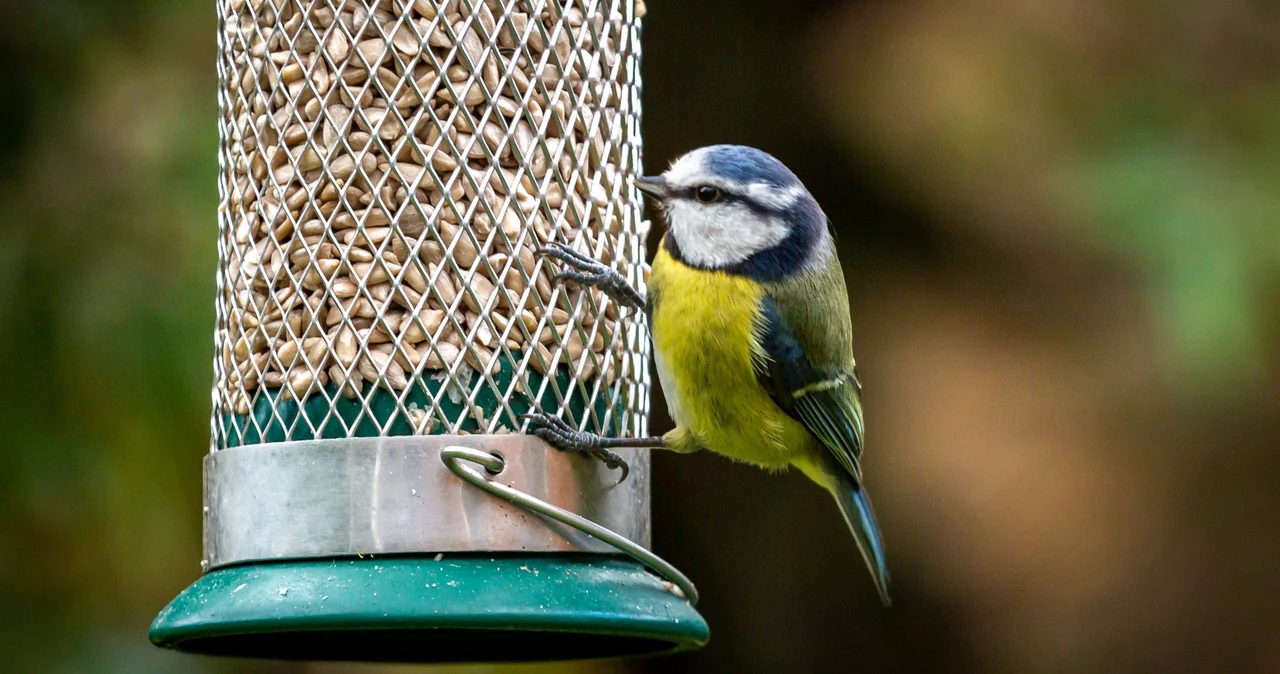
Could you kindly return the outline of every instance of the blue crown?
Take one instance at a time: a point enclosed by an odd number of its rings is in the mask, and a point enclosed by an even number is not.
[[[746,146],[724,144],[707,147],[703,158],[705,170],[741,184],[764,183],[775,187],[784,188],[799,185],[800,181],[795,174],[781,162],[766,152]]]

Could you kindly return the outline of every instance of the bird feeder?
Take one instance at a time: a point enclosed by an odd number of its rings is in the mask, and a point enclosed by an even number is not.
[[[219,0],[220,205],[211,453],[204,459],[204,574],[158,615],[150,631],[154,644],[189,652],[294,659],[434,662],[572,659],[679,651],[705,644],[708,627],[691,605],[697,594],[685,576],[649,552],[649,459],[643,450],[624,450],[630,478],[596,461],[557,451],[524,431],[521,415],[537,409],[582,429],[608,436],[647,436],[649,340],[644,318],[593,289],[553,283],[554,268],[534,251],[558,242],[612,265],[643,289],[645,229],[632,177],[640,175],[639,0]]]

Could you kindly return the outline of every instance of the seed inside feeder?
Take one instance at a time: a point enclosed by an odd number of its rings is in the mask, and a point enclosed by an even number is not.
[[[495,403],[484,409],[480,388],[487,385],[498,402],[516,393],[538,395],[527,376],[565,373],[573,385],[551,388],[556,405],[576,386],[585,398],[610,398],[607,407],[624,406],[639,396],[617,390],[625,354],[648,347],[599,291],[551,283],[552,267],[532,254],[548,241],[562,241],[642,278],[644,226],[625,177],[639,173],[634,57],[635,26],[623,17],[644,11],[624,0],[582,6],[569,0],[558,13],[549,3],[472,0],[371,0],[338,4],[240,0],[223,3],[221,278],[216,396],[219,416],[256,416],[263,397],[297,401],[313,430],[344,399],[369,405],[382,390],[416,432],[458,432],[469,418],[482,433],[517,424]],[[464,412],[454,417],[444,411],[443,398],[458,398]],[[630,372],[621,383],[629,389],[645,384],[646,374]],[[409,399],[433,381],[438,394]],[[497,384],[501,372],[510,372],[515,382]]]

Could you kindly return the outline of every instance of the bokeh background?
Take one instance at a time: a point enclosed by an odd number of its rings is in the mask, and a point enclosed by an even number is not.
[[[698,582],[714,640],[704,651],[667,660],[463,671],[1280,672],[1280,31],[1280,11],[1264,0],[829,0],[652,0],[644,29],[646,164],[655,171],[685,150],[716,142],[746,143],[774,152],[804,179],[835,223],[849,284],[869,421],[866,473],[887,539],[897,604],[882,611],[834,506],[798,475],[772,476],[706,455],[655,458],[654,546]],[[0,658],[11,672],[367,672],[378,668],[193,658],[155,650],[144,637],[153,614],[198,574],[200,459],[207,447],[216,232],[215,11],[208,0],[48,0],[5,4],[0,28],[0,337]]]

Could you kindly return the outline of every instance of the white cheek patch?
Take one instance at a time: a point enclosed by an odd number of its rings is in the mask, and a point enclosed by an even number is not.
[[[742,262],[755,253],[775,246],[784,240],[788,232],[786,225],[774,218],[764,218],[742,205],[730,203],[707,205],[678,200],[668,204],[668,216],[671,232],[685,261],[695,266],[715,268],[728,266]]]

